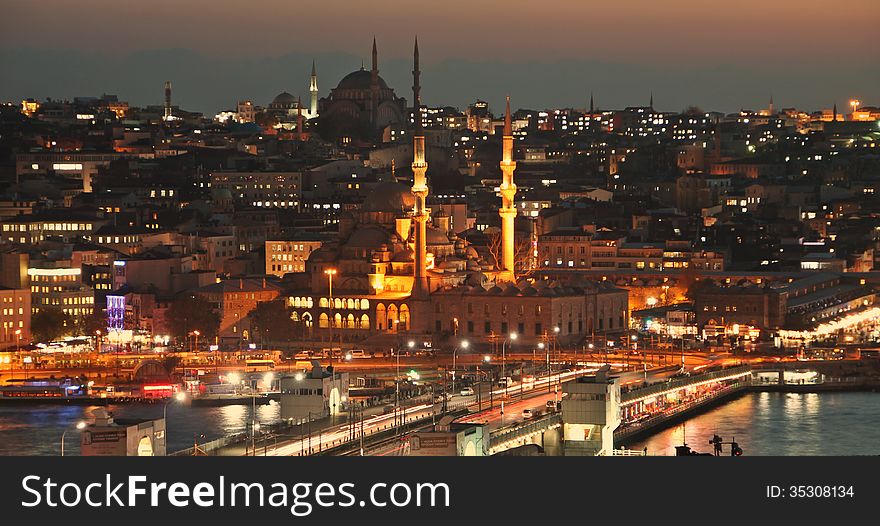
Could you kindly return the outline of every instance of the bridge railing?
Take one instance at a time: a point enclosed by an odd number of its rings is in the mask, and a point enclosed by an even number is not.
[[[621,394],[621,404],[624,405],[645,397],[651,396],[674,390],[685,388],[691,385],[703,382],[730,378],[740,376],[746,376],[751,374],[751,369],[749,365],[738,366],[685,377],[675,378],[662,382],[631,390]]]
[[[544,431],[562,423],[561,413],[552,413],[547,415],[522,423],[498,429],[490,433],[489,444],[490,449],[497,447],[507,442],[523,437]]]

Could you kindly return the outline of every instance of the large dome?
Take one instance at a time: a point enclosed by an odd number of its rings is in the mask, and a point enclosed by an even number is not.
[[[415,197],[412,193],[411,189],[402,183],[392,182],[386,182],[377,184],[365,199],[362,206],[362,210],[366,212],[377,212],[406,213],[412,210],[415,203]]]
[[[372,75],[370,71],[364,69],[360,69],[345,76],[339,83],[336,89],[345,90],[369,90],[371,86]],[[379,89],[387,89],[388,87],[385,81],[379,75],[378,80]]]
[[[270,106],[275,107],[291,107],[296,105],[297,99],[291,94],[285,91],[276,96],[273,100]]]

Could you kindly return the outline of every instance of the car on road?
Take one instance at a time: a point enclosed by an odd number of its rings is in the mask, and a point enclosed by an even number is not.
[[[546,403],[546,408],[549,410],[553,410],[557,409],[557,404],[556,400],[548,400]]]
[[[474,389],[470,387],[465,387],[461,389],[460,394],[462,396],[471,396],[475,394]]]
[[[525,419],[531,419],[534,415],[534,413],[532,409],[525,408],[522,412],[522,418]]]

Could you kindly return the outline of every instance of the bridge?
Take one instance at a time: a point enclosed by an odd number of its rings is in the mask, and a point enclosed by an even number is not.
[[[743,390],[750,384],[752,373],[748,364],[704,373],[674,377],[662,382],[621,392],[612,376],[607,383],[593,382],[584,389],[577,389],[581,381],[570,381],[562,385],[567,395],[562,404],[562,411],[556,411],[528,420],[490,430],[487,454],[496,454],[509,449],[535,444],[544,448],[546,454],[588,454],[621,455],[613,448],[613,442],[644,432],[655,426]]]

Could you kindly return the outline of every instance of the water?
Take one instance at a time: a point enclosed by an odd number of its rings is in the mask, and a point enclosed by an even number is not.
[[[65,439],[65,455],[78,455],[80,451],[79,435],[74,426],[80,420],[92,421],[91,413],[97,407],[48,404],[28,404],[24,405],[0,405],[0,455],[59,455],[62,433],[68,429]],[[233,405],[217,407],[193,407],[172,402],[167,407],[167,442],[169,452],[181,450],[192,446],[197,434],[201,442],[244,431],[249,428],[252,417],[252,407],[248,405]],[[118,418],[162,418],[163,403],[150,404],[129,404],[105,407]],[[280,417],[280,405],[272,401],[269,405],[257,405],[256,410],[256,422],[269,423],[277,421]]]
[[[836,392],[832,393],[752,393],[643,439],[625,443],[628,448],[639,450],[648,447],[648,455],[675,455],[674,447],[682,444],[686,434],[686,441],[693,450],[700,452],[712,452],[708,442],[716,432],[726,441],[736,440],[747,456],[819,456],[842,455],[876,455],[880,453],[880,393],[862,392]],[[729,446],[725,446],[724,453],[729,455]]]
[[[748,456],[769,455],[803,456],[818,455],[878,455],[880,449],[880,393],[843,392],[814,394],[752,393],[643,439],[624,444],[631,449],[647,448],[651,455],[674,455],[674,446],[681,444],[686,433],[688,443],[695,451],[712,452],[707,442],[716,432],[727,441],[735,438]],[[64,454],[79,455],[79,440],[73,425],[80,420],[89,420],[92,407],[45,404],[23,405],[0,405],[0,455],[59,455],[62,431],[68,428]],[[194,434],[203,435],[202,442],[228,434],[244,432],[251,421],[251,406],[194,407],[172,403],[167,406],[169,452],[192,446]],[[158,418],[162,416],[162,404],[133,404],[107,407],[118,417],[142,418]],[[257,407],[257,422],[268,423],[278,420],[280,405],[274,403]]]

